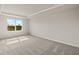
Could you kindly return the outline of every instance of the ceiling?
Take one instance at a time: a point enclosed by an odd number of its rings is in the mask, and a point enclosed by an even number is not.
[[[51,4],[1,4],[0,7],[1,12],[11,14],[23,16],[30,16],[32,14],[36,13],[40,11],[51,7],[55,5]]]
[[[32,15],[32,16],[41,12],[45,12],[44,11],[52,9],[57,8],[61,6],[63,6],[62,4],[0,4],[0,10],[1,14],[7,14],[17,16],[15,15],[20,16],[28,17]],[[68,8],[69,6],[69,8],[77,6],[78,5],[64,5],[65,6],[63,7],[65,10],[66,6]],[[79,9],[79,4],[78,7]]]

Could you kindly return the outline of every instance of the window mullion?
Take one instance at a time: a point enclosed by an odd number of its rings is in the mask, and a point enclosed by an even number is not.
[[[16,19],[15,21],[15,32],[16,30]]]

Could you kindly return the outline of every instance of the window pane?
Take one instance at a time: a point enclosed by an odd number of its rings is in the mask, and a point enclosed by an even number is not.
[[[10,18],[9,17],[7,21],[9,26],[15,26],[15,19]]]
[[[16,26],[16,30],[22,30],[22,26]]]
[[[22,30],[22,26],[23,24],[22,20],[17,19],[16,22],[16,30]]]
[[[8,31],[15,31],[15,26],[8,26]]]
[[[7,21],[8,25],[8,31],[15,31],[15,19],[10,18],[9,17]]]

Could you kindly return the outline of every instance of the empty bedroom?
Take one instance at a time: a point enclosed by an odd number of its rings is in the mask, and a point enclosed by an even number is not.
[[[77,4],[0,4],[0,55],[79,55],[79,5]]]

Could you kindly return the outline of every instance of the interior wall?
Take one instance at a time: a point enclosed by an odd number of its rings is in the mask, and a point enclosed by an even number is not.
[[[33,35],[47,39],[59,42],[70,45],[74,46],[79,47],[79,8],[77,7],[73,7],[73,5],[71,9],[71,6],[67,5],[59,8],[53,9],[52,9],[42,13],[32,16],[29,21],[30,27],[30,31],[31,35]]]
[[[23,20],[23,31],[8,31],[7,28],[7,20],[8,16],[6,16],[0,15],[0,30],[1,28],[0,33],[0,39],[9,38],[22,35],[27,35],[28,33],[28,19],[21,18],[19,18]]]

